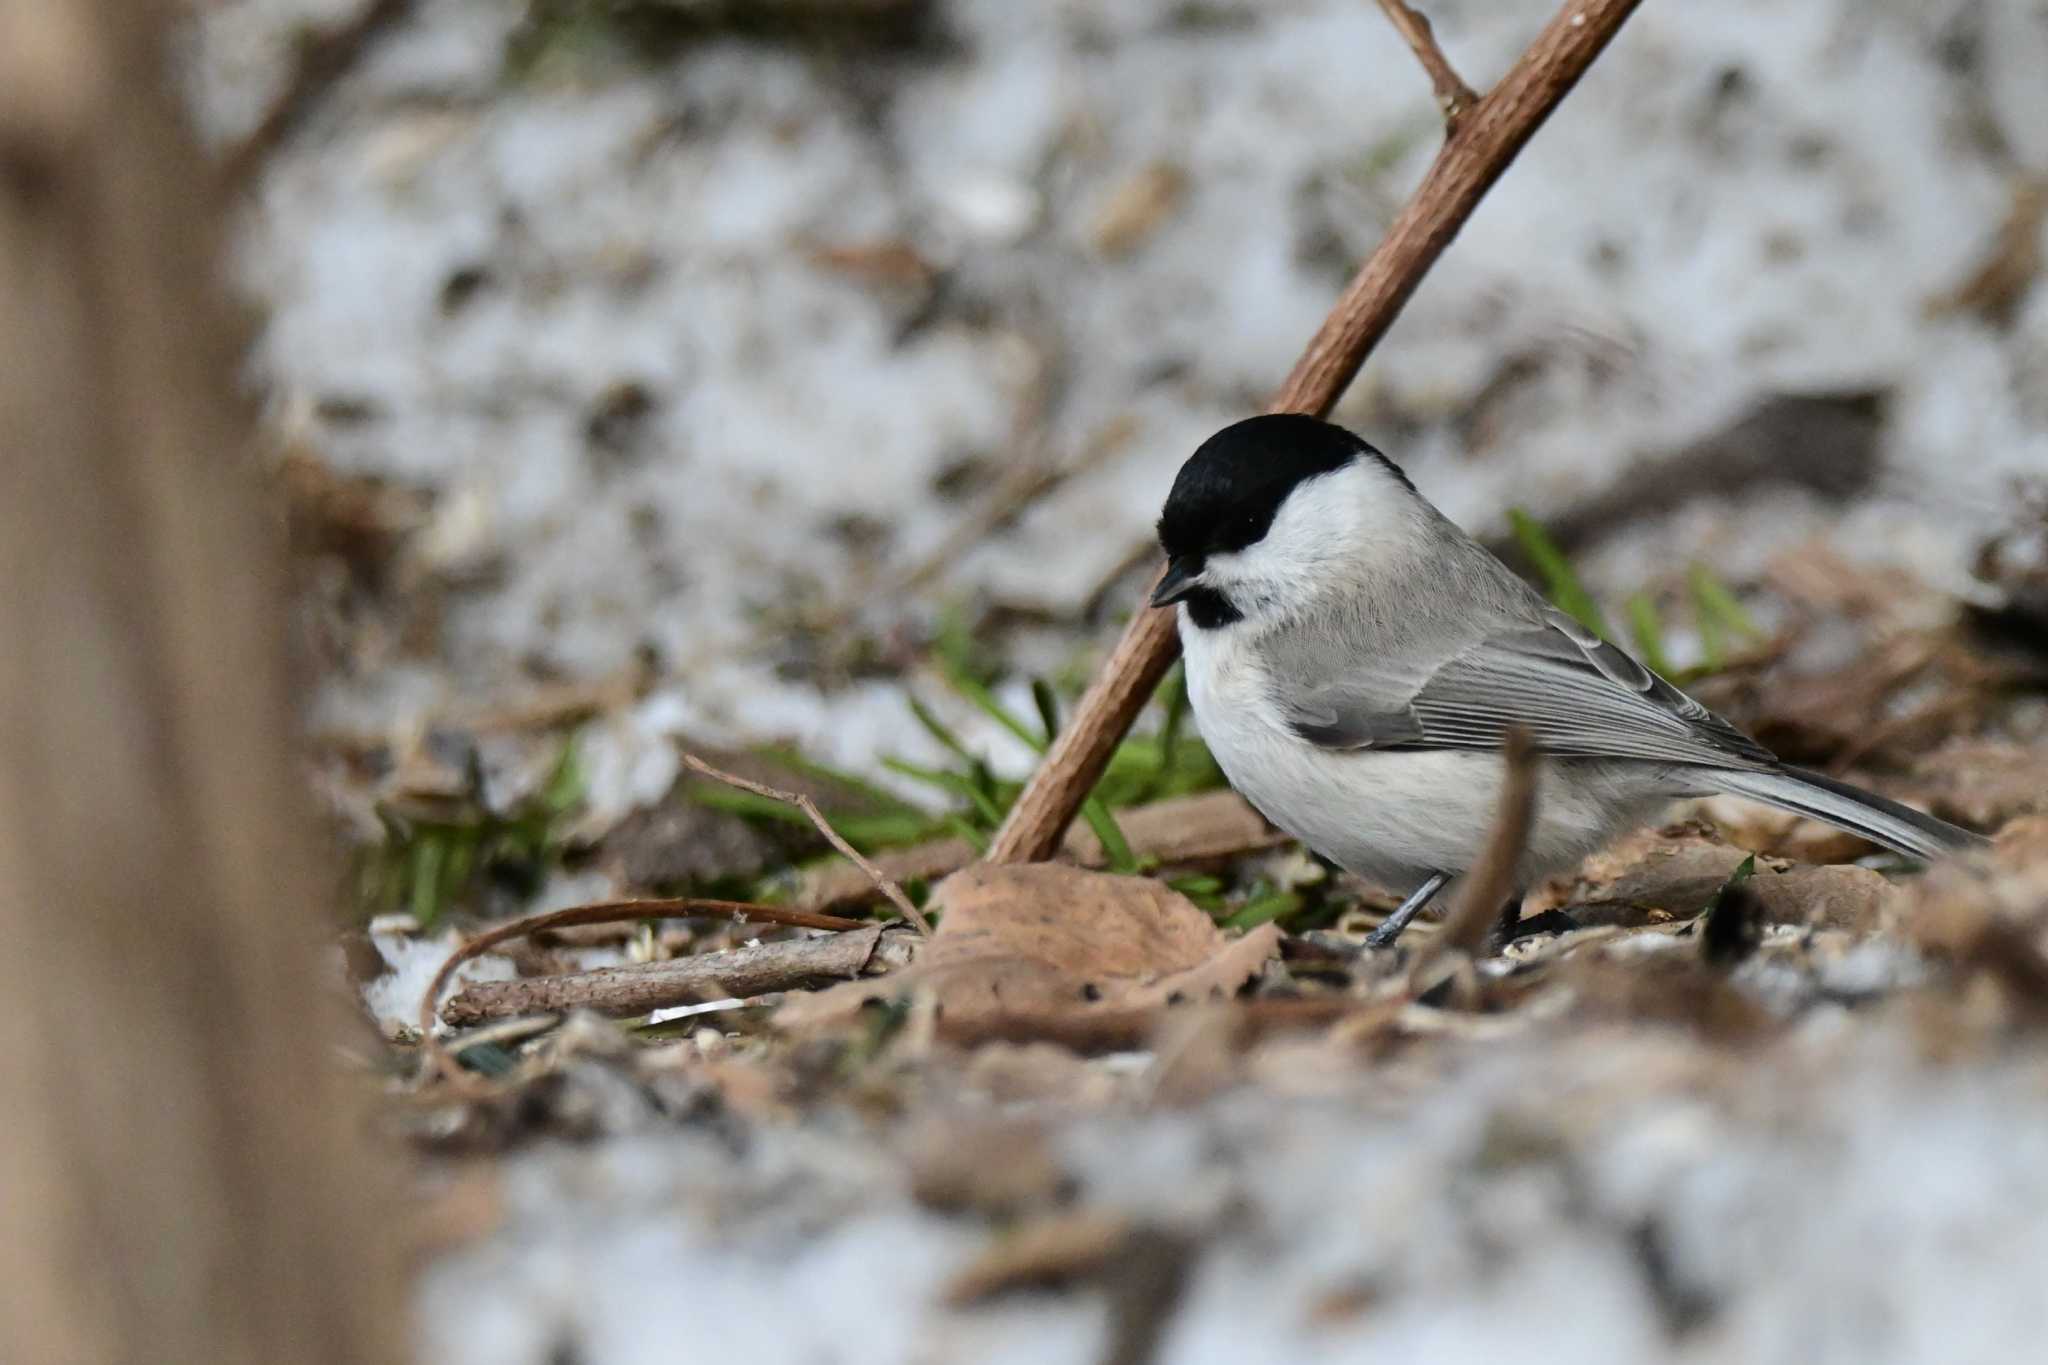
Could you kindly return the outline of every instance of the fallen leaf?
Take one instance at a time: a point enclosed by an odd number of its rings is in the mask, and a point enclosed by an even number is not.
[[[1157,881],[1099,873],[1057,864],[1005,865],[977,864],[949,877],[933,891],[932,906],[940,912],[940,927],[917,964],[888,978],[848,983],[787,1002],[775,1017],[779,1027],[800,1031],[838,1023],[867,1003],[928,990],[949,1027],[966,1028],[1012,1016],[1048,1015],[1065,1018],[1121,1014],[1234,993],[1278,950],[1279,930],[1269,923],[1232,942],[1194,904]]]
[[[1587,861],[1572,892],[1569,914],[1582,926],[1609,924],[1631,926],[1698,915],[1750,854],[1690,825],[1635,835]],[[1760,858],[1753,878],[1746,884],[1763,923],[1785,923],[1866,933],[1878,930],[1904,909],[1904,894],[1874,871],[1849,865],[1805,866]]]
[[[1664,911],[1677,918],[1699,912],[1749,855],[1694,823],[1636,832],[1585,861],[1566,902],[1579,906],[1622,904]],[[1574,912],[1581,923],[1616,922],[1610,919],[1590,920]]]

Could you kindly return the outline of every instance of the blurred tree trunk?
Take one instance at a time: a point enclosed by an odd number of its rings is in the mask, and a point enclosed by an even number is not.
[[[0,0],[0,1145],[0,1361],[161,1361],[227,1365],[392,1360],[400,1328],[372,1228],[359,1119],[333,1069],[334,992],[316,973],[314,918],[325,889],[293,764],[279,552],[248,465],[248,423],[231,398],[241,341],[219,294],[212,184],[168,91],[163,53],[166,0]]]

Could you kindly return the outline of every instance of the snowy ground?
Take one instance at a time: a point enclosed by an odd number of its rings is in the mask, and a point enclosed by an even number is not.
[[[852,764],[925,747],[892,682],[849,682],[821,700],[795,644],[763,616],[794,601],[861,604],[876,636],[978,593],[1063,618],[1144,540],[1172,471],[1202,435],[1261,401],[1428,160],[1436,135],[1425,84],[1372,5],[1349,0],[1270,4],[936,5],[911,40],[845,40],[837,56],[792,43],[707,37],[650,67],[573,44],[521,80],[505,69],[520,7],[481,0],[432,0],[385,42],[261,184],[240,273],[269,318],[257,364],[283,425],[336,467],[418,482],[439,495],[418,556],[459,587],[431,654],[393,657],[328,692],[327,721],[375,730],[480,693],[513,694],[535,670],[595,677],[652,644],[674,682],[649,704],[654,726],[790,739]],[[1970,276],[1996,239],[2020,173],[2048,169],[2048,18],[2037,4],[1649,4],[1468,227],[1340,409],[1469,528],[1497,532],[1510,502],[1555,515],[1783,393],[1872,390],[1887,395],[1874,498],[1826,518],[1855,553],[1901,555],[1943,584],[1959,583],[1980,531],[2005,515],[2014,473],[2048,466],[2048,291],[2032,291],[2005,327],[1928,308]],[[1590,565],[1624,584],[1709,545],[1734,577],[1823,520],[1810,500],[1778,492],[1741,520],[1710,504]],[[1028,460],[1087,467],[917,592],[868,600],[968,515],[967,491]],[[345,4],[228,5],[199,88],[221,134],[247,123],[290,8],[329,13]],[[1475,81],[1500,70],[1550,9],[1546,0],[1432,6],[1443,41]]]
[[[281,433],[328,465],[432,493],[407,559],[444,604],[428,637],[395,639],[325,686],[319,726],[384,734],[481,697],[516,699],[546,678],[599,679],[654,651],[657,687],[590,749],[601,804],[657,795],[674,775],[664,736],[789,740],[846,765],[931,752],[894,679],[826,668],[789,604],[844,605],[864,638],[920,637],[949,603],[1017,608],[1046,622],[1011,641],[1022,666],[1054,669],[1114,629],[1080,608],[1144,542],[1171,473],[1202,435],[1259,405],[1429,159],[1437,131],[1425,81],[1366,0],[1028,5],[950,0],[909,23],[807,43],[708,32],[646,61],[593,22],[536,49],[509,0],[422,0],[263,175],[243,231],[237,271],[267,320],[254,365]],[[1975,547],[2012,514],[2014,478],[2048,470],[2048,288],[2019,292],[2005,317],[1939,307],[1988,257],[2025,178],[2048,172],[2048,4],[1959,0],[1649,1],[1438,266],[1339,411],[1474,532],[1498,534],[1510,503],[1558,519],[1787,394],[1879,393],[1874,469],[1845,508],[1808,493],[1723,487],[1582,550],[1596,586],[1657,586],[1705,553],[1736,583],[1812,532],[1964,592]],[[1923,1065],[1906,1022],[1860,1030],[1834,1005],[1750,1066],[1678,1036],[1610,1029],[1475,1048],[1443,1073],[1350,1077],[1308,1064],[1191,1108],[1037,1116],[1081,1194],[1177,1244],[1198,1241],[1160,1359],[1960,1360],[2017,1358],[2039,1343],[2044,1094],[2038,1062],[1996,1051],[1959,1068]],[[510,1160],[503,1225],[426,1277],[423,1358],[455,1362],[716,1360],[1088,1360],[1102,1357],[1117,1311],[1107,1291],[948,1310],[937,1289],[989,1231],[911,1200],[892,1146],[848,1119],[730,1131],[668,1125]],[[272,97],[299,22],[352,12],[352,0],[231,0],[209,8],[192,85],[210,131],[230,142]],[[1438,35],[1475,85],[1501,70],[1553,8],[1548,0],[1431,0]],[[897,587],[1020,463],[1079,471],[913,590]]]
[[[1273,1059],[1264,1086],[1182,1108],[1045,1120],[1051,1157],[1083,1207],[1155,1234],[1160,1260],[1196,1248],[1174,1271],[1180,1296],[1155,1357],[1181,1365],[1247,1361],[1850,1362],[1996,1361],[2027,1357],[2048,1324],[2034,1269],[2048,1256],[2048,1096],[2037,1054],[1960,1069],[1924,1065],[1911,1029],[1858,1030],[1835,1007],[1787,1044],[1745,1059],[1658,1031],[1616,1028],[1492,1044],[1447,1074],[1384,1068],[1357,1079],[1341,1054]],[[556,1343],[604,1365],[713,1360],[1079,1362],[1111,1359],[1116,1280],[1055,1294],[1020,1290],[967,1306],[948,1306],[947,1282],[1002,1237],[978,1218],[918,1203],[886,1127],[848,1122],[821,1128],[675,1129],[525,1157],[508,1174],[502,1228],[485,1244],[440,1266],[426,1282],[427,1359],[465,1365],[549,1360]]]

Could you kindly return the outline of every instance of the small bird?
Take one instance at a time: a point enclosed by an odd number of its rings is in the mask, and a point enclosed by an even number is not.
[[[1912,857],[1930,859],[1985,843],[1980,836],[1832,778],[1792,766],[1542,597],[1423,498],[1398,467],[1349,430],[1305,415],[1268,415],[1237,422],[1208,439],[1180,468],[1157,528],[1169,564],[1150,600],[1155,608],[1178,604],[1189,697],[1202,734],[1230,782],[1269,819],[1342,867],[1408,897],[1370,940],[1383,947],[1476,855],[1494,818],[1509,732],[1523,730],[1541,757],[1534,819],[1514,884],[1525,889],[1577,863],[1676,799],[1724,792],[1815,818]]]

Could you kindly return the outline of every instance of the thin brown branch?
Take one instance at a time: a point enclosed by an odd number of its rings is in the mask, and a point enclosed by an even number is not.
[[[1269,408],[1326,415],[1430,268],[1502,173],[1618,31],[1641,0],[1569,0],[1498,84],[1463,113],[1426,176],[1309,343]],[[998,863],[1046,859],[1175,656],[1178,645],[1173,612],[1140,609],[1005,821],[988,854]]]
[[[271,156],[295,135],[321,101],[357,63],[376,39],[412,10],[412,0],[369,0],[355,17],[329,30],[304,35],[298,44],[295,65],[278,99],[271,104],[253,130],[222,157],[218,173],[228,192],[237,192],[251,183]]]
[[[873,927],[869,922],[780,907],[685,897],[635,899],[597,903],[533,915],[492,927],[461,944],[442,965],[423,994],[418,1016],[423,1045],[437,1070],[454,1081],[467,1079],[435,1033],[436,1003],[460,965],[511,939],[571,926],[612,923],[662,917],[703,916],[817,929],[854,930]]]
[[[1448,131],[1454,131],[1462,117],[1480,98],[1460,77],[1435,39],[1432,26],[1427,17],[1401,0],[1379,0],[1380,6],[1393,26],[1415,55],[1430,79]]]
[[[747,999],[769,993],[810,988],[861,976],[875,959],[883,926],[873,925],[828,936],[751,944],[726,951],[518,980],[474,983],[450,999],[440,1010],[442,1021],[460,1027],[521,1015],[588,1009],[619,1018],[720,997]],[[899,934],[893,942],[907,943]]]
[[[813,800],[807,795],[779,790],[719,769],[685,752],[681,757],[684,765],[702,776],[753,794],[794,806],[806,816],[830,844],[864,873],[876,888],[894,904],[905,921],[928,937],[932,931],[931,926],[898,885],[848,842],[831,826]]]
[[[1417,980],[1453,951],[1474,958],[1483,952],[1505,901],[1517,890],[1517,869],[1526,850],[1536,811],[1536,757],[1527,732],[1518,727],[1509,731],[1504,751],[1501,793],[1494,824],[1475,862],[1458,885],[1457,896],[1439,931],[1419,955],[1413,980]]]

